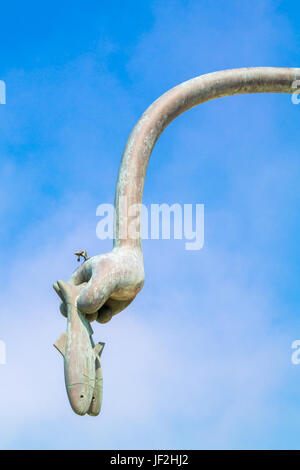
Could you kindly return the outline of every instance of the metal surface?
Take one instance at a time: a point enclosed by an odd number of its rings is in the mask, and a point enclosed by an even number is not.
[[[77,298],[82,286],[74,286],[63,281],[59,281],[55,287],[56,291],[62,299],[66,307],[68,320],[66,333],[62,334],[54,345],[64,357],[64,363],[65,381],[67,393],[71,406],[75,413],[82,415],[89,413],[95,415],[99,413],[101,407],[102,393],[102,387],[100,394],[101,377],[95,367],[101,371],[99,356],[100,351],[102,351],[104,345],[94,345],[91,336],[93,332],[91,327],[84,314],[79,311],[77,307]]]
[[[141,213],[139,209],[142,199],[147,166],[153,149],[159,137],[165,128],[178,116],[189,109],[199,104],[218,98],[234,95],[253,93],[294,93],[293,82],[300,79],[300,68],[281,68],[263,67],[236,69],[216,72],[197,77],[173,88],[156,100],[145,112],[137,123],[130,135],[124,150],[117,183],[115,198],[116,217],[114,223],[114,243],[113,250],[106,254],[98,255],[88,259],[74,272],[69,281],[73,286],[83,286],[76,299],[79,310],[84,313],[89,321],[96,320],[101,323],[106,322],[129,305],[143,286],[144,280],[144,271],[141,238]],[[128,227],[136,227],[136,236],[130,236]],[[127,208],[136,207],[135,214],[129,214]],[[66,305],[61,305],[61,312],[66,316]]]

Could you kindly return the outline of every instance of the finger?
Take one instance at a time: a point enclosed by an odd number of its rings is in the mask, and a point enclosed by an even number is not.
[[[60,306],[59,307],[61,312],[63,316],[67,317],[67,310],[65,304],[64,298],[58,283],[54,283],[53,286],[54,289],[56,293],[57,293],[61,300]],[[96,315],[94,319],[90,318],[89,321],[94,321],[92,320],[96,319]],[[81,283],[82,287],[85,287],[83,286],[87,284],[85,283]],[[75,285],[74,282],[69,282],[70,284]]]
[[[111,320],[112,316],[113,316],[112,311],[112,310],[109,305],[105,304],[97,311],[97,322],[101,323],[102,324],[106,323]]]
[[[94,312],[96,313],[89,314],[85,314],[86,319],[91,323],[92,322],[96,320],[97,320],[98,314],[98,312]]]
[[[69,284],[76,286],[88,281],[91,276],[91,272],[89,276],[89,272],[88,265],[89,264],[87,260],[86,262],[81,265],[74,271],[69,280]],[[60,290],[59,284],[55,283],[54,282],[53,287],[54,289],[61,299],[62,301],[64,300]]]
[[[111,320],[112,316],[113,316],[119,313],[127,307],[133,300],[134,299],[128,300],[118,300],[109,298],[107,301],[99,310],[98,313],[97,321],[100,323],[106,323]]]
[[[92,265],[90,261],[91,260],[87,260],[76,269],[71,276],[68,282],[71,284],[76,286],[89,281],[91,277],[92,273]]]
[[[78,308],[83,312],[89,314],[97,312],[102,306],[110,296],[114,290],[116,286],[116,276],[110,275],[105,275],[105,271],[103,272],[96,268],[94,268],[92,276],[86,286],[82,291],[79,296],[77,302]]]

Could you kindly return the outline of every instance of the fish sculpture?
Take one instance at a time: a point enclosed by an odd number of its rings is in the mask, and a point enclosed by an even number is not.
[[[113,248],[110,252],[89,257],[84,249],[75,253],[79,262],[82,257],[84,261],[71,276],[72,282],[78,283],[82,280],[89,280],[86,291],[77,298],[80,287],[70,287],[61,282],[55,288],[66,304],[61,311],[64,315],[68,314],[68,333],[59,339],[55,346],[65,355],[65,370],[68,392],[73,409],[80,414],[87,412],[92,415],[97,413],[101,406],[102,386],[102,373],[99,358],[101,350],[98,345],[98,357],[93,347],[91,336],[85,317],[77,308],[77,304],[90,320],[96,319],[100,323],[106,323],[130,305],[143,286],[145,277],[142,244],[143,193],[148,164],[153,150],[162,133],[173,120],[196,105],[227,96],[255,93],[291,93],[293,102],[297,103],[299,92],[300,68],[260,67],[249,67],[245,68],[218,71],[193,78],[169,90],[153,102],[143,114],[130,134],[123,153],[116,187],[113,232]],[[186,249],[199,250],[202,246],[196,246],[193,241]]]
[[[98,355],[95,360],[95,381],[94,390],[90,407],[87,413],[91,416],[96,416],[100,414],[102,404],[103,388],[103,378],[101,365],[100,361],[100,357],[102,353],[105,343],[100,343],[99,341],[98,345],[100,346]],[[94,345],[92,337],[91,338],[92,345],[95,349],[96,346]]]
[[[69,283],[62,281],[58,281],[53,287],[64,303],[67,314],[67,331],[61,335],[54,345],[64,357],[64,370],[66,389],[70,404],[74,412],[79,415],[84,415],[87,413],[92,416],[97,416],[101,410],[103,383],[102,372],[100,361],[100,356],[103,350],[104,343],[99,343],[95,345],[92,338],[93,331],[86,317],[77,307],[77,298],[84,285],[75,286]]]

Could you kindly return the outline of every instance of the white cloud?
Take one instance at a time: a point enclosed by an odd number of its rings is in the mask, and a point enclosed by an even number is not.
[[[98,204],[112,200],[120,154],[135,114],[132,110],[140,98],[134,101],[109,73],[95,64],[95,57],[81,58],[55,74],[51,86],[47,81],[54,71],[40,71],[34,84],[41,87],[43,103],[60,98],[47,121],[48,106],[43,106],[44,115],[35,114],[30,122],[37,126],[39,138],[46,141],[55,129],[47,155],[54,166],[47,177],[60,175],[63,189],[34,221],[22,230],[2,273],[3,292],[0,323],[1,338],[7,343],[7,366],[0,366],[2,390],[0,404],[0,448],[224,448],[263,445],[280,410],[278,391],[286,379],[289,356],[289,326],[276,323],[283,310],[269,279],[270,269],[265,268],[265,260],[272,257],[259,246],[245,251],[243,244],[232,243],[232,237],[240,238],[240,231],[249,219],[240,220],[231,197],[222,205],[206,206],[206,240],[204,250],[198,253],[187,253],[179,243],[145,241],[146,286],[132,305],[107,325],[95,325],[95,339],[107,342],[103,356],[104,384],[103,413],[97,418],[75,416],[69,406],[63,384],[63,363],[52,344],[65,328],[66,321],[58,311],[58,300],[50,285],[59,278],[67,279],[77,264],[72,252],[85,247],[90,255],[108,250],[111,244],[97,240],[95,234],[97,219],[94,213]],[[142,39],[129,66],[136,83],[136,93],[144,100],[183,79],[227,65],[261,65],[276,52],[271,40],[278,37],[272,18],[257,3],[247,28],[238,18],[231,34],[229,23],[220,31],[212,29],[212,15],[207,27],[195,2],[185,24],[182,20],[182,9],[174,10],[169,6],[162,18],[159,7],[153,31]],[[146,183],[146,197],[166,198],[165,181],[168,173],[168,190],[181,197],[181,188],[190,197],[199,192],[200,183],[211,185],[222,182],[226,186],[226,171],[233,167],[233,160],[222,164],[224,142],[231,146],[238,117],[232,105],[221,117],[219,139],[213,138],[216,128],[209,132],[206,118],[212,123],[211,113],[203,110],[204,130],[201,136],[201,148],[211,144],[216,155],[215,169],[221,167],[219,177],[212,181],[209,165],[210,153],[204,148],[203,180],[192,179],[188,189],[184,181],[200,169],[191,153],[192,164],[178,162],[174,156],[177,151],[180,158],[199,143],[199,119],[192,128],[188,117],[163,140],[156,151],[157,166],[152,166],[152,179]],[[256,194],[246,192],[243,202],[253,213],[263,194],[267,172],[269,185],[279,181],[283,166],[279,163],[258,177],[254,172],[252,177],[258,188]],[[15,145],[28,143],[27,129],[22,119],[15,124],[12,116],[5,130]],[[29,165],[23,179],[20,204],[26,195],[26,188],[43,176],[43,164],[29,184],[26,178],[32,174]],[[227,184],[236,190],[248,180],[239,166]],[[241,28],[245,28],[241,49],[237,46],[232,59],[232,46],[239,40]],[[260,131],[260,139],[266,130],[273,136],[273,121]],[[273,215],[276,202],[269,199],[260,212],[271,207]],[[201,43],[200,55],[186,54],[186,50],[194,50]],[[222,132],[222,120],[229,120],[229,130]],[[267,32],[270,40],[262,48],[262,38]],[[25,103],[30,103],[33,96],[24,92]],[[257,242],[255,226],[249,240]],[[201,197],[209,199],[211,192],[201,192]],[[101,117],[96,108],[102,99]],[[173,180],[178,174],[182,177],[180,184]],[[39,204],[39,186],[34,205]],[[212,30],[215,37],[204,41]],[[27,78],[27,86],[34,78],[34,74]],[[222,38],[227,49],[219,47]],[[272,230],[272,217],[267,230]],[[178,139],[170,139],[178,131]],[[166,21],[170,28],[164,32]],[[174,158],[167,161],[166,154]]]

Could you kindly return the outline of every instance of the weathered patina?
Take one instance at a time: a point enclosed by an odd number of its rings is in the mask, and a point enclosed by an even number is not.
[[[67,332],[61,335],[54,345],[64,357],[64,363],[65,381],[67,393],[71,406],[75,413],[82,415],[88,413],[92,415],[96,415],[100,412],[102,397],[102,376],[99,356],[103,349],[104,344],[100,343],[95,346],[92,339],[92,335],[93,331],[85,315],[78,310],[77,303],[78,295],[83,286],[76,286],[59,280],[55,285],[55,289],[63,301],[66,308],[68,321],[67,324]]]
[[[146,171],[153,148],[164,129],[178,116],[189,109],[199,104],[218,98],[234,95],[253,93],[295,93],[294,82],[300,79],[300,68],[288,68],[258,67],[227,70],[206,74],[187,81],[171,89],[155,101],[143,114],[132,131],[125,147],[120,167],[115,196],[114,243],[112,252],[88,258],[72,275],[68,283],[74,286],[80,286],[76,300],[76,305],[89,321],[96,320],[101,323],[105,323],[128,306],[143,287],[144,279],[144,270],[141,237],[141,207]],[[64,301],[61,305],[61,312],[66,316],[67,306]],[[76,253],[82,256],[83,251]]]

